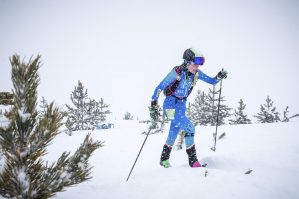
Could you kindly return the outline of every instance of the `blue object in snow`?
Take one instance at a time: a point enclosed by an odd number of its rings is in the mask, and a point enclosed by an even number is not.
[[[114,124],[112,123],[109,123],[105,124],[98,124],[96,127],[97,130],[106,129],[114,128]]]

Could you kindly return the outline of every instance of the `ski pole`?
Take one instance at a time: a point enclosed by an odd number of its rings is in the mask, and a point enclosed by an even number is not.
[[[219,118],[220,104],[221,97],[222,85],[222,79],[220,82],[220,89],[219,93],[218,106],[217,114],[216,125],[216,131],[214,135],[214,147],[211,147],[211,150],[215,152],[216,150],[217,133],[218,127]]]
[[[137,161],[142,150],[144,146],[149,134],[152,129],[150,126],[148,133],[147,131],[147,133],[146,137],[138,154],[133,165],[129,174],[126,181],[128,181],[133,170]]]

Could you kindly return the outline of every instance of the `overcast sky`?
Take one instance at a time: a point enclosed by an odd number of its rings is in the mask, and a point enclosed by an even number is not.
[[[298,93],[299,33],[299,5],[298,1],[275,0],[271,1],[227,1],[215,0],[211,1],[173,0],[169,1],[153,0],[148,1],[94,0],[68,0],[48,0],[32,1],[0,0],[0,91],[10,91],[12,87],[10,77],[11,67],[8,58],[15,53],[27,58],[41,54],[43,65],[40,71],[41,81],[39,88],[39,99],[43,96],[49,101],[54,101],[60,105],[70,102],[70,94],[79,79],[88,88],[89,96],[95,99],[103,98],[110,105],[115,117],[120,118],[128,111],[142,118],[148,117],[147,107],[150,103],[150,99],[156,86],[172,68],[182,62],[182,53],[186,48],[194,47],[200,50],[206,57],[206,64],[200,68],[209,75],[214,76],[223,66],[229,73],[228,77],[223,83],[223,93],[229,106],[236,107],[238,101],[242,98],[247,105],[247,113],[251,115],[258,112],[260,104],[265,103],[266,96],[270,95],[280,112],[289,104],[291,113],[299,113]],[[195,89],[208,90],[211,86],[203,82],[198,82]],[[197,92],[193,92],[189,99],[190,103]],[[162,94],[159,103],[165,98]]]

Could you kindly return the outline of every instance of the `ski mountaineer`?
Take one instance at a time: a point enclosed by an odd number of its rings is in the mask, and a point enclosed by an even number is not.
[[[186,151],[188,155],[189,163],[190,167],[201,167],[201,165],[197,158],[194,140],[195,129],[193,124],[186,116],[186,101],[198,79],[213,85],[217,84],[221,80],[227,78],[227,72],[222,69],[215,77],[211,77],[203,73],[198,67],[203,65],[205,61],[203,54],[192,48],[185,50],[183,56],[184,62],[180,65],[174,67],[171,71],[156,88],[151,100],[151,105],[149,108],[151,117],[154,121],[158,121],[159,117],[159,110],[157,101],[162,90],[166,97],[163,104],[163,111],[166,116],[171,122],[167,139],[164,145],[160,161],[160,165],[166,168],[171,166],[169,162],[170,154],[177,136],[180,130],[185,131],[185,137]]]

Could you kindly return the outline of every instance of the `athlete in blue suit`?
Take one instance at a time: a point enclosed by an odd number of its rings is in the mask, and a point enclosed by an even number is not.
[[[152,97],[150,112],[153,119],[157,120],[158,116],[157,105],[157,101],[161,92],[165,93],[166,97],[163,104],[163,111],[167,118],[171,120],[169,134],[163,149],[160,162],[161,165],[167,168],[170,166],[169,159],[172,147],[180,130],[184,130],[185,134],[186,151],[189,159],[189,165],[192,167],[200,167],[201,165],[197,158],[194,142],[194,137],[195,129],[193,124],[186,116],[186,101],[197,81],[199,79],[213,85],[217,84],[222,79],[227,78],[227,72],[223,70],[218,73],[216,77],[210,77],[197,68],[205,62],[204,56],[199,52],[190,48],[185,51],[183,56],[184,62],[182,65],[174,67],[174,68],[162,81],[156,88]]]

